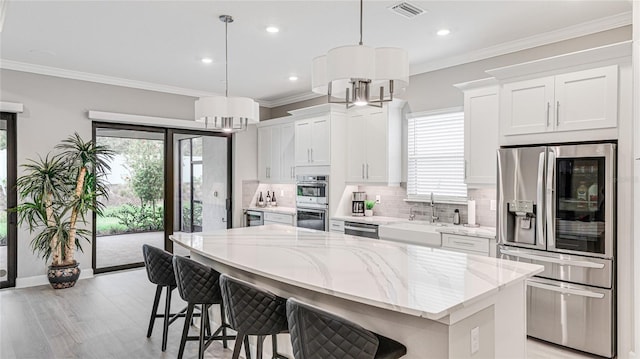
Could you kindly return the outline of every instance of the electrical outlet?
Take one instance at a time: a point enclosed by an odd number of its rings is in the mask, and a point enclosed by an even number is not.
[[[283,197],[284,197],[284,190],[281,190],[280,192],[280,196]]]
[[[473,354],[479,351],[480,347],[479,328],[480,327],[476,327],[471,330],[471,354]]]
[[[491,200],[490,203],[490,210],[492,211],[496,211],[496,200]]]
[[[376,195],[375,198],[375,200],[376,204],[380,204],[381,202],[381,197],[380,195]]]

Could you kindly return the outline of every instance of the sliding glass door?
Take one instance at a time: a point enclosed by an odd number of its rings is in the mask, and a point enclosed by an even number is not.
[[[227,134],[115,124],[94,123],[95,141],[112,149],[116,154],[110,164],[111,170],[108,176],[109,198],[105,202],[106,208],[103,214],[94,219],[93,266],[95,273],[143,266],[141,245],[146,244],[184,255],[188,252],[182,247],[175,247],[168,237],[175,232],[199,232],[230,228],[231,220],[231,167],[231,136]]]
[[[15,127],[16,115],[12,113],[1,113],[0,122],[0,288],[15,286],[15,282],[17,269],[17,245],[16,240],[17,236],[16,213],[7,210],[16,206],[17,202],[17,194],[15,189],[16,175],[17,171],[16,164],[16,131]]]

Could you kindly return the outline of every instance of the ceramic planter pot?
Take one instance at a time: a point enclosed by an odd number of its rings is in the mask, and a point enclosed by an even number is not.
[[[78,261],[74,264],[65,266],[48,266],[48,279],[51,285],[55,289],[61,289],[73,287],[76,283],[80,275],[81,270],[80,270]]]
[[[373,216],[373,210],[371,210],[365,209],[365,216],[368,217]]]

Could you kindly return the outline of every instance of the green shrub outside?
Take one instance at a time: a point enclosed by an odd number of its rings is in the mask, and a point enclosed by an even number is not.
[[[114,207],[109,207],[103,211],[103,216],[98,217],[96,223],[96,236],[109,235],[113,235],[130,233],[134,233],[163,230],[164,226],[164,214],[162,206],[157,206],[154,211],[151,206],[137,206],[125,204],[125,205]]]

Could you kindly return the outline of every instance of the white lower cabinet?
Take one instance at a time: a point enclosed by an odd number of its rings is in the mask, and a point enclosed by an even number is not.
[[[444,233],[442,233],[442,248],[445,249],[465,253],[495,257],[496,253],[495,245],[496,245],[495,239],[491,239],[482,237],[477,237]]]
[[[330,222],[329,226],[329,230],[332,232],[335,232],[344,233],[344,222],[343,220],[339,220],[331,219]]]
[[[291,226],[295,226],[294,219],[294,215],[292,214],[279,213],[265,212],[264,215],[264,225],[271,224],[282,224]]]

